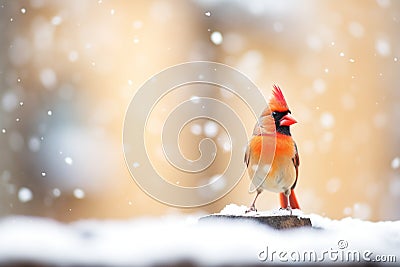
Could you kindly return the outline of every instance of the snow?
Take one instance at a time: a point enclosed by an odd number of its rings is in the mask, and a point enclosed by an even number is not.
[[[135,162],[132,164],[133,168],[137,168],[141,165],[140,164],[139,162]]]
[[[70,62],[74,62],[78,60],[79,56],[78,52],[75,50],[71,50],[68,55],[68,58]]]
[[[321,126],[326,129],[329,129],[333,127],[335,122],[334,116],[329,112],[325,112],[321,114],[320,119]]]
[[[62,22],[62,18],[59,16],[55,16],[51,19],[51,23],[55,26],[60,25]]]
[[[74,188],[73,194],[75,198],[79,199],[83,199],[85,197],[85,193],[82,189],[78,188],[76,188],[75,190]]]
[[[356,22],[351,22],[348,27],[349,33],[354,37],[359,38],[363,37],[365,30],[363,26],[360,23]]]
[[[71,157],[65,157],[64,161],[65,161],[66,164],[71,165],[73,164],[73,161]]]
[[[398,169],[400,166],[400,159],[399,157],[395,157],[391,162],[391,168],[394,169]]]
[[[2,133],[6,133],[6,129],[4,127],[2,130]]]
[[[48,116],[51,116],[52,115],[52,111],[50,110],[47,111]]]
[[[221,33],[217,31],[214,31],[211,35],[210,37],[212,42],[216,45],[220,45],[223,41],[223,37]]]
[[[204,16],[210,17],[211,16],[211,12],[209,11],[208,11],[204,13],[206,15]]]
[[[25,8],[21,8],[20,10],[22,14],[25,14],[26,13],[26,9]]]
[[[18,192],[18,198],[20,202],[25,203],[31,201],[33,198],[33,194],[31,190],[29,188],[25,187],[21,187]]]
[[[191,124],[190,131],[195,135],[200,135],[202,133],[202,129],[200,125],[198,124],[193,124],[192,126]]]
[[[61,196],[61,192],[60,189],[56,188],[55,187],[52,191],[53,196],[56,198],[57,198]]]
[[[212,138],[216,136],[218,132],[218,127],[217,123],[216,123],[212,121],[209,121],[205,123],[204,128],[204,132],[207,137]]]
[[[57,78],[56,74],[53,69],[48,68],[44,68],[46,69],[41,70],[40,75],[40,80],[45,88],[52,88],[57,82]]]
[[[314,91],[319,94],[321,94],[325,92],[326,88],[326,84],[324,80],[322,79],[316,79],[315,81],[314,79],[313,85]]]
[[[391,48],[390,44],[387,40],[383,39],[378,39],[375,44],[375,48],[379,55],[380,54],[382,56],[389,56],[391,52]]]
[[[40,140],[36,137],[31,137],[28,142],[28,144],[29,150],[33,152],[37,152],[40,148]]]
[[[148,266],[173,264],[184,261],[205,266],[216,265],[254,265],[263,263],[307,263],[311,260],[307,258],[294,262],[297,256],[312,252],[319,257],[311,261],[321,260],[325,263],[345,263],[373,260],[378,256],[399,260],[400,254],[400,221],[372,222],[349,218],[334,220],[314,214],[305,214],[295,209],[294,213],[311,219],[314,229],[304,228],[283,231],[275,230],[252,222],[221,220],[197,221],[198,217],[190,216],[170,216],[158,218],[140,218],[123,221],[109,220],[87,220],[65,224],[48,219],[18,216],[3,218],[0,223],[0,263],[28,261],[50,265],[75,265]],[[247,207],[232,204],[225,207],[219,214],[243,215]],[[288,212],[276,210],[258,213],[264,215],[268,214],[278,216]],[[345,258],[354,253],[361,258]],[[341,257],[331,257],[332,254]]]
[[[143,22],[140,20],[135,20],[132,25],[135,29],[141,29],[143,26]]]
[[[13,111],[16,107],[18,102],[18,99],[15,93],[8,91],[10,92],[5,93],[2,98],[2,106],[5,111],[9,112]]]
[[[46,176],[46,172],[41,172],[41,176],[44,177]]]

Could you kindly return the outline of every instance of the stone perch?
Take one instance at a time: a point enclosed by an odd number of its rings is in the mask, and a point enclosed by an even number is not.
[[[207,221],[212,220],[242,220],[260,223],[260,224],[268,226],[278,230],[283,229],[287,229],[303,227],[312,227],[311,221],[309,218],[305,218],[294,215],[285,215],[265,216],[261,215],[251,216],[229,215],[213,214],[215,215],[210,215],[200,218],[199,222]]]

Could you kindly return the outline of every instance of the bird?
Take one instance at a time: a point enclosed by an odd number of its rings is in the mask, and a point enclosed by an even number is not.
[[[278,85],[273,85],[272,94],[269,100],[268,105],[263,111],[254,128],[252,137],[249,142],[245,154],[244,159],[251,181],[250,194],[256,191],[256,195],[250,207],[246,212],[257,211],[255,204],[258,197],[263,190],[268,190],[279,194],[281,209],[288,209],[292,215],[292,209],[300,209],[294,190],[296,186],[298,178],[300,161],[297,146],[291,135],[290,126],[297,122],[292,115],[281,89]]]

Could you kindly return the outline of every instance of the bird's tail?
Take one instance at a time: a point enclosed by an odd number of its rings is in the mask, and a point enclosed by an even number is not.
[[[297,200],[296,196],[293,189],[292,189],[289,197],[290,207],[293,209],[300,209],[300,207]],[[288,207],[288,203],[287,198],[284,193],[280,193],[280,204],[283,209],[286,209]]]

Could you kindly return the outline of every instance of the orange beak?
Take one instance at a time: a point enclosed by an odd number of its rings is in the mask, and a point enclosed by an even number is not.
[[[283,117],[282,118],[280,121],[280,125],[283,126],[289,126],[298,122],[290,115],[292,114],[288,114]]]

